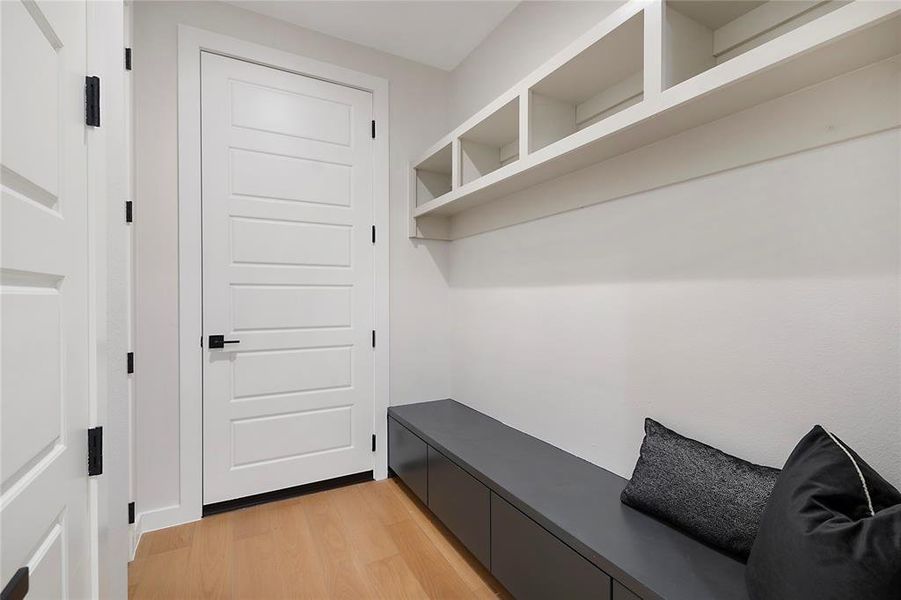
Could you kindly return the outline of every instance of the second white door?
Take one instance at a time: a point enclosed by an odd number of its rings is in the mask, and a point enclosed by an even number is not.
[[[371,470],[374,462],[371,448],[373,392],[373,294],[371,93],[213,54],[202,53],[202,120],[204,505]],[[225,341],[219,349],[215,336]]]

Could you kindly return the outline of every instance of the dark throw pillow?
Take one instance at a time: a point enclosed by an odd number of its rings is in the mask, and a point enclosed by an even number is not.
[[[631,479],[620,496],[623,503],[672,524],[689,535],[740,558],[746,559],[756,536],[761,516],[779,473],[778,469],[753,464],[702,443],[682,436],[647,417],[645,421],[645,437],[641,446],[640,455]]]
[[[862,599],[883,600],[901,598],[901,494],[840,440],[820,426],[816,426],[796,446],[779,477],[763,517],[760,530],[747,564],[746,579],[750,596],[755,600],[787,599],[798,600]]]

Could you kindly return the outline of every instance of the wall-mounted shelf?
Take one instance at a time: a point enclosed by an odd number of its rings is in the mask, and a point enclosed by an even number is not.
[[[414,200],[416,207],[441,198],[452,190],[452,144],[449,143],[418,163],[414,170],[415,179]]]
[[[529,151],[534,152],[604,119],[640,101],[643,90],[643,11],[639,11],[529,88]]]
[[[901,53],[901,1],[766,1],[632,0],[430,148],[421,159],[411,164],[410,237],[454,239],[450,219],[463,211],[801,89]],[[442,173],[440,194],[420,191],[425,173]]]
[[[516,161],[519,157],[519,98],[515,98],[464,133],[460,137],[460,186],[476,180]]]

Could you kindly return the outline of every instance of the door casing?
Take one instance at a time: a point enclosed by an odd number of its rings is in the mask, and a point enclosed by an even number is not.
[[[377,437],[374,477],[381,480],[387,476],[387,413],[389,394],[389,375],[388,244],[389,208],[388,83],[385,79],[223,35],[180,24],[178,31],[178,112],[179,278],[179,504],[141,514],[142,532],[197,520],[202,516],[202,302],[200,60],[202,50],[371,92],[373,96],[373,114],[377,124],[373,153],[373,202],[377,241],[374,251],[374,286],[373,303],[377,341],[374,356],[373,430]]]

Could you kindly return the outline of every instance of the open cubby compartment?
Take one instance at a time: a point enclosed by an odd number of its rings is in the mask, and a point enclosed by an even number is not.
[[[644,43],[643,26],[644,12],[640,11],[530,88],[529,121],[529,151],[533,152],[598,122],[643,100],[643,49]]]
[[[420,206],[445,194],[452,190],[452,145],[449,143],[421,162],[415,168],[416,188],[415,192],[416,206]]]
[[[464,185],[513,162],[519,158],[519,97],[512,100],[460,136],[461,184]]]
[[[665,5],[663,40],[663,89],[675,85],[761,45],[847,4],[851,0],[730,0],[666,0]]]

